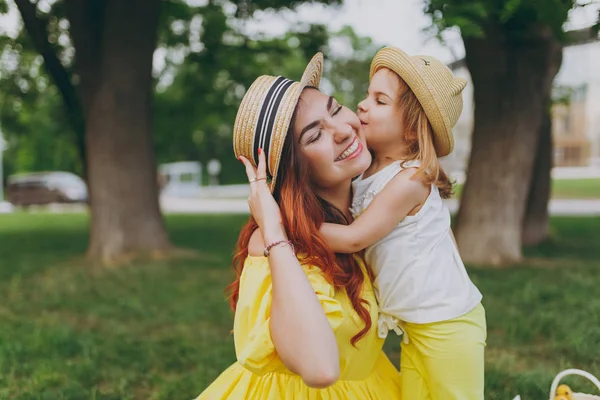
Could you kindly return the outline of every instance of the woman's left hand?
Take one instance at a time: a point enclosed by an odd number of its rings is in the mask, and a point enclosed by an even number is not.
[[[245,166],[247,175],[250,183],[250,194],[248,201],[251,213],[259,226],[266,241],[283,239],[282,236],[284,236],[282,219],[279,207],[277,203],[272,195],[266,180],[266,160],[264,152],[259,148],[259,159],[258,168],[254,167],[249,160],[242,156],[238,157]]]

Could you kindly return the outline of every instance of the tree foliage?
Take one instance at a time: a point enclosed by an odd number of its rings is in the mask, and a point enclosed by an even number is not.
[[[480,37],[502,33],[509,40],[516,42],[522,42],[536,36],[542,32],[546,34],[550,33],[559,38],[563,35],[563,25],[567,18],[569,11],[576,5],[573,0],[477,0],[425,0],[425,10],[432,18],[433,26],[440,32],[450,27],[459,27],[463,37]]]
[[[371,61],[379,48],[369,37],[362,37],[355,33],[351,27],[347,26],[337,32],[332,34],[331,41],[338,41],[339,47],[345,48],[346,53],[342,55],[337,55],[331,58],[326,71],[326,76],[334,88],[334,95],[340,103],[344,104],[352,109],[356,109],[359,102],[365,98],[366,93],[369,83],[369,73]]]
[[[231,153],[231,134],[237,106],[247,87],[260,74],[283,75],[299,79],[307,62],[317,50],[328,54],[327,45],[332,38],[347,41],[354,50],[349,56],[328,60],[327,75],[339,99],[352,108],[361,99],[368,83],[368,64],[375,51],[370,39],[357,36],[350,27],[332,35],[324,25],[299,24],[280,38],[250,36],[242,29],[245,22],[258,10],[272,10],[293,9],[304,1],[237,1],[234,13],[222,3],[210,1],[205,6],[192,6],[183,1],[165,0],[162,4],[155,68],[154,142],[158,163],[197,159],[203,163],[213,158],[219,158],[223,165],[221,183],[244,182],[244,173]],[[83,174],[83,163],[75,145],[77,135],[72,116],[67,111],[59,90],[53,84],[44,65],[43,59],[34,46],[28,32],[22,28],[16,37],[0,36],[0,117],[4,134],[10,146],[5,153],[5,174],[41,170],[66,170]],[[78,81],[73,69],[74,52],[63,0],[58,0],[49,9],[37,10],[37,16],[46,22],[48,39],[74,86]],[[342,2],[327,0],[320,3],[335,6]]]

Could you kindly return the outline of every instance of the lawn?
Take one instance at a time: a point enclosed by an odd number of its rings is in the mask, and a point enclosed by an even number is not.
[[[240,216],[167,216],[167,223],[172,239],[178,246],[196,249],[199,254],[196,258],[138,264],[111,270],[98,270],[87,266],[81,257],[87,244],[87,217],[82,215],[18,214],[0,216],[0,399],[96,400],[121,399],[191,399],[234,360],[231,327],[232,316],[225,302],[223,290],[232,277],[230,259],[237,232],[246,218]],[[600,218],[557,218],[552,220],[553,242],[526,251],[528,257],[524,264],[504,269],[470,268],[470,274],[483,293],[489,328],[487,352],[486,399],[510,400],[518,393],[526,400],[545,399],[552,377],[563,368],[578,367],[600,376],[600,256],[597,246],[600,241]],[[399,340],[391,336],[386,343],[386,350],[396,365],[399,357]],[[569,382],[578,390],[592,390],[584,381],[576,379]]]
[[[592,199],[600,199],[600,179],[576,179],[572,180],[557,180],[553,181],[552,190],[552,194],[553,198],[563,198]]]
[[[568,179],[554,180],[552,183],[551,195],[553,199],[600,199],[600,179],[596,178],[590,178],[588,179]],[[461,192],[462,194],[463,185],[456,185],[455,192],[456,197],[460,197]]]

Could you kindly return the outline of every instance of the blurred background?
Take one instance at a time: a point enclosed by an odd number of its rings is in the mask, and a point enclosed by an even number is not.
[[[434,55],[469,83],[464,93],[464,110],[454,130],[456,148],[442,163],[456,182],[455,196],[448,200],[458,244],[471,276],[484,295],[489,330],[486,367],[486,399],[511,399],[520,393],[524,400],[547,397],[551,380],[562,368],[577,367],[600,376],[600,75],[599,2],[582,0],[330,0],[312,1],[290,0],[0,0],[0,315],[0,399],[160,399],[193,398],[235,359],[232,338],[232,315],[223,290],[233,277],[231,259],[238,231],[248,218],[246,174],[232,152],[232,130],[237,107],[250,83],[261,73],[299,79],[308,60],[319,50],[326,54],[322,90],[353,110],[366,93],[371,58],[384,45],[398,46],[408,53]],[[385,349],[397,366],[400,358],[398,337],[389,337]],[[587,381],[575,379],[569,382],[575,390],[593,392]]]

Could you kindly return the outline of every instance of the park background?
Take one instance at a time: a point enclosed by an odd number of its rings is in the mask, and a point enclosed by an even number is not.
[[[457,182],[456,196],[448,201],[460,250],[473,280],[483,293],[487,314],[486,399],[547,399],[551,379],[564,368],[580,368],[600,376],[600,72],[599,5],[596,1],[536,0],[320,0],[223,0],[0,0],[0,189],[0,243],[0,399],[162,399],[193,398],[235,359],[232,336],[232,315],[223,290],[233,277],[231,258],[238,231],[248,218],[248,188],[243,170],[232,154],[231,133],[236,109],[247,87],[261,73],[297,78],[314,52],[323,51],[326,57],[323,90],[354,110],[366,91],[370,59],[382,45],[397,45],[411,54],[433,54],[468,81],[464,111],[455,130],[456,150],[443,164]],[[69,172],[85,181],[85,197],[78,201],[25,205],[8,202],[11,183],[45,176],[42,171]],[[386,353],[399,365],[399,339],[392,335],[386,342]],[[567,380],[575,390],[591,392],[595,389],[582,379]]]

